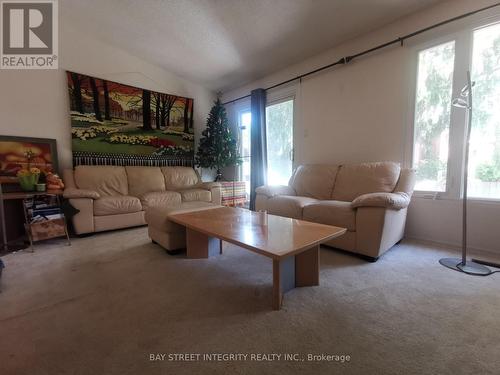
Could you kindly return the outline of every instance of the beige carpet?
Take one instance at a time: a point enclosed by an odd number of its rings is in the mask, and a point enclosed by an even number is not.
[[[436,261],[451,252],[413,243],[400,244],[374,264],[326,248],[321,251],[321,287],[295,289],[286,295],[283,311],[271,311],[271,263],[269,259],[228,245],[223,256],[206,260],[189,260],[181,256],[170,256],[148,240],[145,227],[75,239],[71,247],[64,246],[64,241],[45,243],[33,254],[20,252],[2,257],[7,266],[4,272],[0,297],[0,374],[9,374],[247,374],[337,373],[348,374],[499,374],[500,367],[500,273],[486,278],[468,276],[440,267]],[[168,361],[168,353],[225,353],[248,354],[247,361],[197,362]],[[308,362],[307,354],[324,354],[350,355],[350,362]],[[299,361],[257,361],[249,355],[258,354],[298,354]],[[151,353],[166,354],[165,361],[150,362]]]

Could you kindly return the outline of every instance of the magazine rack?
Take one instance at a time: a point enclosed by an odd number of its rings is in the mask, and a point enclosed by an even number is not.
[[[23,204],[25,220],[25,229],[30,243],[30,247],[33,252],[34,249],[34,242],[65,236],[67,240],[67,244],[71,245],[65,216],[61,208],[60,194],[53,194],[47,192],[45,193],[36,193],[26,196],[23,200]]]

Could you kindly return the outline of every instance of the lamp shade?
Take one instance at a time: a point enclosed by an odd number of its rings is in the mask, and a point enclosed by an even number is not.
[[[475,82],[471,82],[470,88],[469,85],[464,86],[461,90],[460,95],[463,97],[468,97],[471,90],[470,90],[475,84]]]
[[[468,108],[469,106],[468,102],[465,100],[461,98],[456,98],[452,100],[452,105],[456,107],[464,108]]]

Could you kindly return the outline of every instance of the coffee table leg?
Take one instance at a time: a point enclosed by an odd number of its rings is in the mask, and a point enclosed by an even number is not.
[[[308,286],[315,286],[319,285],[319,245],[318,245],[295,256],[295,273],[296,285],[297,287]]]
[[[315,246],[295,256],[291,256],[280,260],[273,260],[273,309],[278,311],[281,307],[284,293],[296,287],[307,286],[314,286],[319,285],[319,246]]]
[[[281,307],[283,298],[283,294],[291,289],[295,288],[296,283],[295,276],[295,257],[291,256],[280,260],[273,260],[273,309],[278,311]]]
[[[200,232],[187,228],[186,229],[187,258],[207,258],[215,255],[220,254],[220,240],[216,238],[208,236]]]

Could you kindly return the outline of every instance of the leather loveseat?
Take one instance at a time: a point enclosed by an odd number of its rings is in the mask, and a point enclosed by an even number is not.
[[[287,186],[264,186],[256,188],[256,210],[266,210],[271,214],[348,228],[346,234],[330,241],[326,245],[364,255],[371,260],[375,260],[403,238],[408,207],[415,183],[414,171],[410,169],[401,169],[399,163],[389,162],[378,162],[346,165],[301,165],[294,172]]]
[[[66,186],[64,195],[79,212],[72,219],[74,231],[78,234],[82,234],[136,226],[145,225],[145,212],[148,207],[175,207],[180,205],[184,202],[204,202],[220,204],[221,200],[220,184],[211,182],[202,183],[199,174],[192,168],[185,167],[100,166],[77,166],[74,170],[70,169],[64,171],[64,179]]]

